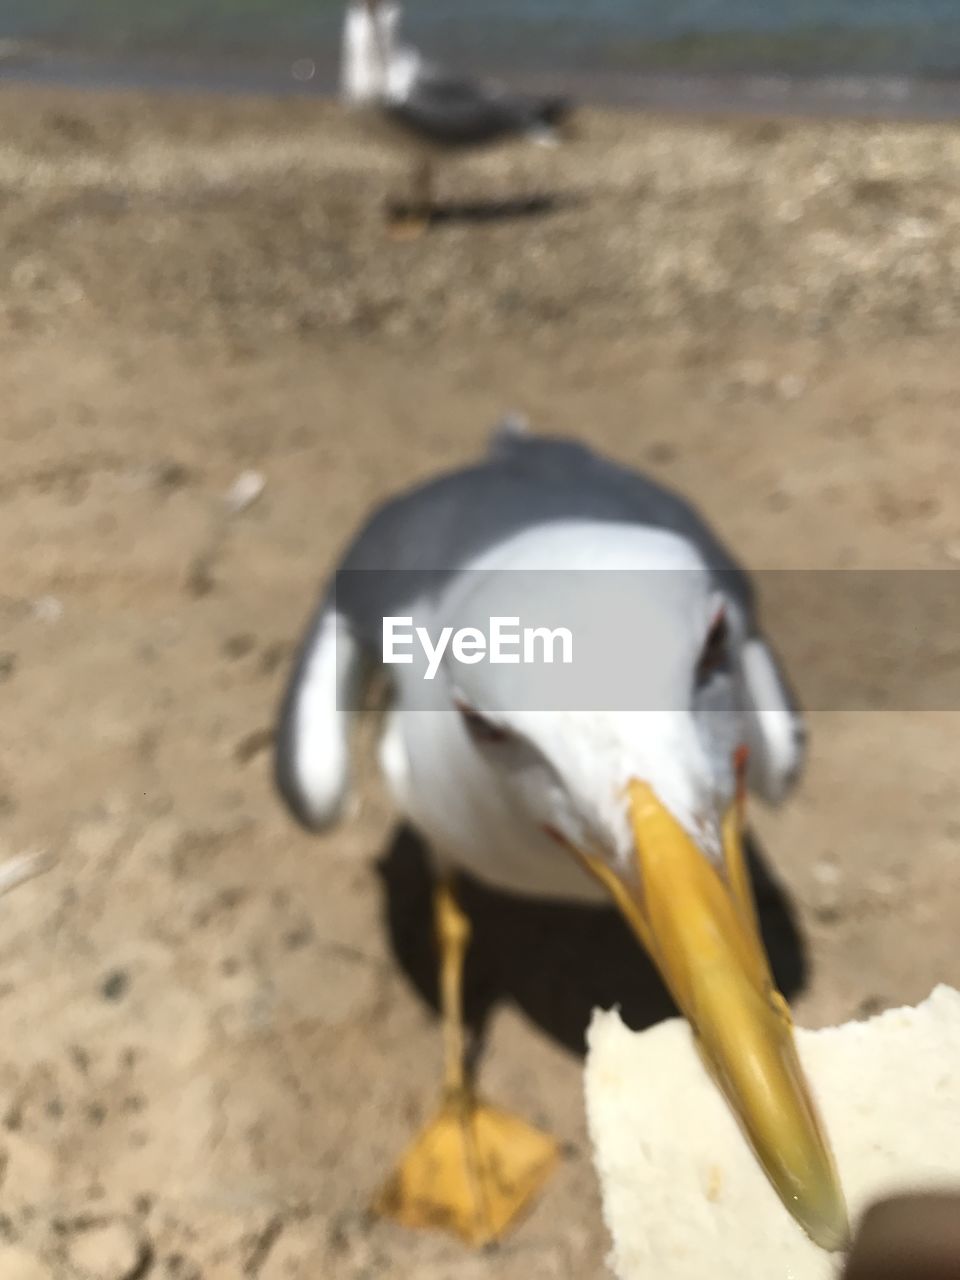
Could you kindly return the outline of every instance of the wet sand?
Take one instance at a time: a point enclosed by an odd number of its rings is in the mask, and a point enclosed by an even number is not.
[[[291,649],[324,571],[369,505],[399,485],[475,456],[505,408],[595,444],[694,495],[747,564],[759,567],[952,568],[960,557],[954,466],[960,391],[960,134],[955,127],[681,120],[589,110],[569,148],[482,156],[443,174],[443,199],[470,212],[405,245],[384,239],[379,209],[404,174],[332,107],[314,102],[6,90],[0,97],[0,329],[3,335],[0,638],[0,855],[51,850],[56,866],[1,900],[0,1277],[338,1277],[602,1277],[606,1244],[584,1132],[576,1041],[590,1005],[622,999],[635,1024],[663,1013],[663,998],[614,918],[527,906],[479,893],[470,1005],[486,1019],[483,1091],[559,1133],[570,1154],[534,1214],[497,1253],[473,1257],[441,1237],[409,1235],[366,1218],[366,1198],[435,1100],[440,1045],[431,1007],[426,878],[370,769],[363,770],[354,819],[327,840],[310,839],[290,826],[272,791],[266,742]],[[765,893],[772,942],[802,1021],[816,1026],[925,996],[936,981],[959,982],[960,844],[956,713],[834,711],[813,716],[811,766],[798,798],[780,814],[756,812],[758,835],[781,888]],[[856,670],[877,640],[869,615],[825,640]],[[232,517],[223,496],[247,469],[265,476],[263,497]],[[493,217],[478,204],[549,198],[536,214]]]

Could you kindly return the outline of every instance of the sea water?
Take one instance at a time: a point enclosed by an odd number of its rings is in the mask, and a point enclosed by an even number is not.
[[[410,38],[438,59],[473,70],[591,84],[603,98],[605,85],[616,90],[612,96],[643,96],[643,85],[675,83],[681,96],[698,83],[752,84],[773,93],[786,82],[826,83],[853,101],[878,93],[891,102],[909,96],[912,87],[960,84],[960,0],[672,0],[436,0],[407,0],[405,25]],[[105,79],[191,78],[330,89],[334,81],[342,0],[56,0],[0,0],[0,76],[86,72]]]

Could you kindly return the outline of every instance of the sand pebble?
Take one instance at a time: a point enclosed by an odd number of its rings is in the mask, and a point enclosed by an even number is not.
[[[56,624],[63,618],[64,606],[60,599],[52,595],[45,595],[40,597],[33,602],[32,612],[35,620],[49,624]]]
[[[0,895],[4,894],[30,879],[41,874],[50,868],[56,860],[47,852],[28,852],[13,857],[0,864]]]
[[[837,885],[841,877],[841,873],[839,865],[831,859],[821,859],[815,863],[812,869],[812,877],[819,886],[830,887]]]
[[[240,474],[226,495],[226,504],[231,514],[239,514],[251,507],[260,497],[266,488],[266,479],[260,471],[248,470]]]
[[[901,219],[896,229],[900,236],[904,239],[919,241],[930,239],[935,233],[937,229],[928,219],[913,216],[909,216]]]
[[[128,1280],[142,1271],[149,1247],[138,1232],[125,1222],[105,1222],[90,1226],[75,1235],[69,1244],[69,1260],[72,1267],[82,1276],[91,1280]]]
[[[806,389],[806,381],[803,376],[795,373],[789,373],[781,376],[777,382],[777,391],[782,399],[790,401],[800,398]]]

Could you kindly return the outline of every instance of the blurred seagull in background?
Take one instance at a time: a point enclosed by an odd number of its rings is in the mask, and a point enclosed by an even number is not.
[[[772,804],[786,796],[803,764],[803,722],[758,622],[750,582],[693,507],[668,490],[571,442],[537,438],[512,425],[497,435],[490,457],[398,496],[374,513],[347,550],[302,644],[281,712],[276,763],[278,785],[292,811],[310,830],[332,828],[349,795],[351,728],[365,688],[379,670],[392,696],[380,746],[380,763],[395,803],[430,845],[436,876],[436,924],[446,1064],[442,1106],[385,1184],[378,1210],[407,1225],[444,1227],[477,1244],[500,1236],[528,1203],[557,1161],[551,1137],[477,1097],[465,1065],[461,983],[469,925],[456,900],[456,872],[461,869],[504,891],[558,899],[615,902],[694,1030],[704,1063],[741,1123],[742,1131],[787,1209],[820,1245],[837,1250],[847,1239],[846,1212],[831,1153],[796,1054],[789,1011],[773,981],[758,926],[742,839],[747,786]],[[517,622],[516,614],[551,625],[562,622],[585,648],[574,685],[536,685],[558,668],[458,659],[448,651],[432,677],[415,651],[402,666],[387,662],[383,620],[416,621],[431,636],[474,633],[484,619]]]
[[[391,224],[396,235],[417,235],[427,228],[433,211],[433,164],[443,154],[489,146],[523,138],[548,145],[556,141],[571,108],[563,98],[518,95],[500,86],[453,76],[426,62],[417,50],[399,42],[401,7],[395,0],[349,0],[344,21],[341,78],[342,99],[351,107],[366,110],[379,126],[412,151],[415,164],[410,204],[391,210]]]

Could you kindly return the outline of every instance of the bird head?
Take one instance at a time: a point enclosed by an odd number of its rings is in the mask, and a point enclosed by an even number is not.
[[[848,1236],[846,1209],[826,1136],[798,1059],[787,1005],[774,984],[760,935],[744,849],[749,710],[746,706],[740,653],[749,640],[744,610],[680,538],[647,530],[611,531],[585,547],[583,530],[566,546],[550,547],[565,570],[557,574],[522,556],[507,563],[539,566],[512,576],[495,565],[460,584],[447,620],[475,627],[484,616],[525,614],[541,625],[564,623],[585,648],[565,674],[556,664],[545,674],[517,662],[450,664],[445,672],[452,712],[459,720],[464,750],[505,806],[549,839],[557,857],[573,858],[606,889],[654,963],[691,1028],[706,1067],[726,1098],[781,1201],[814,1240],[829,1250],[843,1247]],[[615,573],[571,571],[581,561]]]
[[[388,93],[391,69],[394,59],[400,13],[399,5],[392,0],[349,0],[345,13],[342,42],[341,93],[345,102],[353,106],[368,106],[382,99]]]

